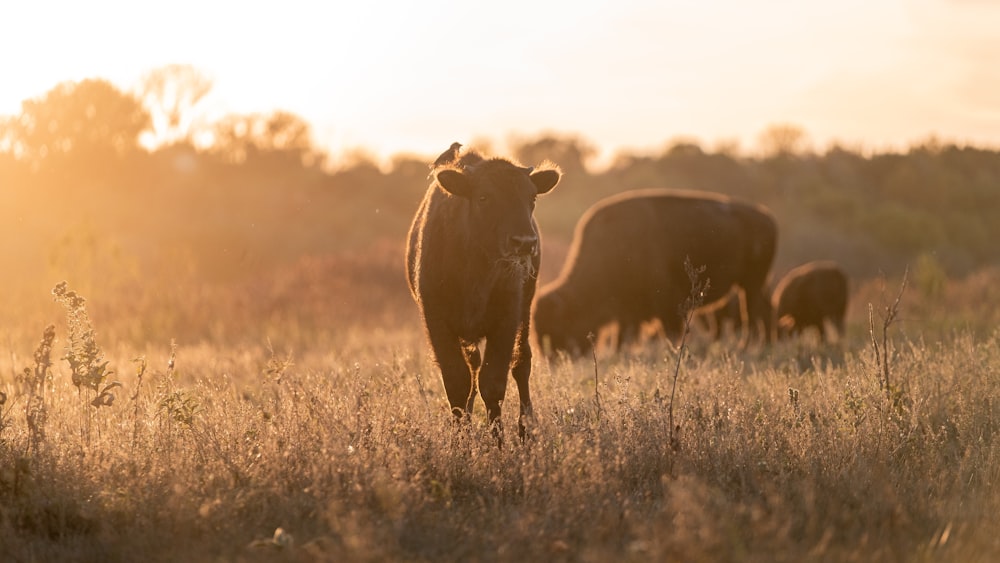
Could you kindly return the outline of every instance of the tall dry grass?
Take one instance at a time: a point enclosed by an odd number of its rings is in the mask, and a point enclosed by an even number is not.
[[[137,348],[103,340],[97,315],[83,316],[88,300],[78,304],[76,341],[61,321],[51,333],[38,328],[34,348],[0,356],[0,551],[11,561],[341,560],[586,561],[596,560],[761,561],[842,560],[891,561],[990,561],[1000,555],[996,515],[1000,509],[1000,441],[995,440],[1000,413],[1000,333],[958,329],[936,341],[911,338],[915,327],[890,326],[887,351],[898,393],[887,396],[864,333],[828,348],[806,340],[738,353],[725,344],[694,342],[679,364],[673,347],[658,342],[624,355],[600,355],[595,362],[537,361],[532,382],[537,412],[528,443],[496,446],[484,425],[482,406],[469,427],[453,427],[439,379],[416,323],[343,328],[329,345],[294,348],[264,335],[257,344],[159,341]],[[97,385],[74,385],[69,362],[74,342],[108,363]],[[670,384],[677,373],[673,419],[680,432],[671,448]],[[506,408],[504,424],[513,428],[517,413]]]

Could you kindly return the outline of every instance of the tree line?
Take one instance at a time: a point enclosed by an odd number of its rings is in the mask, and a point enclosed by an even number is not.
[[[81,222],[126,230],[127,218],[143,212],[149,221],[127,236],[157,247],[167,232],[174,243],[196,240],[208,247],[243,242],[257,251],[270,245],[269,253],[317,254],[363,248],[380,240],[401,240],[427,180],[429,155],[394,155],[387,167],[362,154],[342,155],[336,168],[314,142],[309,123],[292,113],[232,114],[210,123],[197,120],[195,109],[212,85],[192,67],[174,65],[150,72],[137,92],[126,92],[99,78],[59,84],[42,96],[24,101],[19,115],[0,117],[0,203],[5,203],[8,223],[30,206],[31,213],[53,215],[52,223],[37,223],[36,228],[69,229]],[[565,244],[583,210],[602,197],[627,189],[661,186],[722,192],[770,206],[782,225],[778,265],[788,267],[811,259],[832,258],[842,262],[854,275],[865,276],[918,263],[954,276],[1000,263],[1000,225],[989,211],[1000,208],[1000,151],[928,140],[901,151],[863,151],[836,145],[820,153],[803,149],[803,132],[792,126],[775,126],[764,133],[761,153],[750,157],[725,147],[709,150],[692,141],[669,142],[659,153],[621,153],[603,170],[590,166],[597,151],[590,141],[571,134],[514,140],[511,153],[527,165],[550,159],[563,169],[565,185],[537,213],[546,237]],[[154,209],[174,219],[168,222],[156,219]]]

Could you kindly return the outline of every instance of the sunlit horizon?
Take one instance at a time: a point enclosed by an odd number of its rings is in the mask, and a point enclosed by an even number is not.
[[[495,142],[547,133],[580,136],[606,157],[620,151],[654,151],[677,139],[689,139],[709,148],[724,145],[751,152],[763,130],[774,124],[791,124],[805,131],[811,149],[822,150],[835,143],[858,149],[901,149],[929,138],[993,148],[1000,146],[1000,73],[993,56],[1000,51],[1000,3],[948,0],[849,2],[818,6],[776,0],[749,4],[733,1],[656,3],[628,0],[613,5],[514,2],[488,11],[466,3],[435,1],[420,5],[387,1],[334,7],[301,0],[284,3],[279,13],[260,5],[203,4],[188,0],[140,5],[119,0],[99,0],[86,6],[65,2],[44,2],[0,8],[0,19],[13,23],[0,39],[5,56],[0,62],[0,115],[19,114],[22,101],[41,96],[62,81],[103,77],[125,91],[134,91],[145,72],[172,63],[190,64],[213,80],[213,90],[196,109],[208,120],[230,113],[290,111],[310,123],[316,144],[334,156],[361,149],[382,160],[397,154],[434,154],[451,142],[487,139]]]

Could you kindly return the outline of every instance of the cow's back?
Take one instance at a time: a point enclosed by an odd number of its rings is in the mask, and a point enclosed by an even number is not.
[[[583,284],[596,283],[602,286],[598,293],[620,294],[640,292],[663,293],[670,287],[687,295],[690,284],[684,265],[686,257],[694,267],[706,266],[701,278],[710,280],[712,300],[722,297],[734,283],[761,284],[766,279],[776,248],[777,228],[773,218],[766,209],[710,194],[672,190],[643,190],[624,194],[604,200],[590,210],[581,220],[562,276]]]
[[[798,326],[821,326],[824,319],[830,319],[842,329],[847,307],[849,285],[847,275],[837,263],[830,261],[816,261],[799,266],[788,272],[779,282],[775,289],[773,303],[776,318],[780,319],[785,316],[790,316]]]

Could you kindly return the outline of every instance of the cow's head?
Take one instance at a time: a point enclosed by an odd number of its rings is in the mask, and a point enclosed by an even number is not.
[[[796,319],[790,314],[782,314],[777,320],[775,324],[775,338],[782,340],[787,339],[796,331]]]
[[[560,171],[548,168],[536,171],[532,168],[522,168],[502,159],[480,160],[437,170],[435,176],[440,187],[451,194],[466,199],[468,204],[470,236],[490,256],[499,262],[530,269],[532,260],[538,254],[539,236],[532,217],[536,195],[548,193],[560,180]]]

